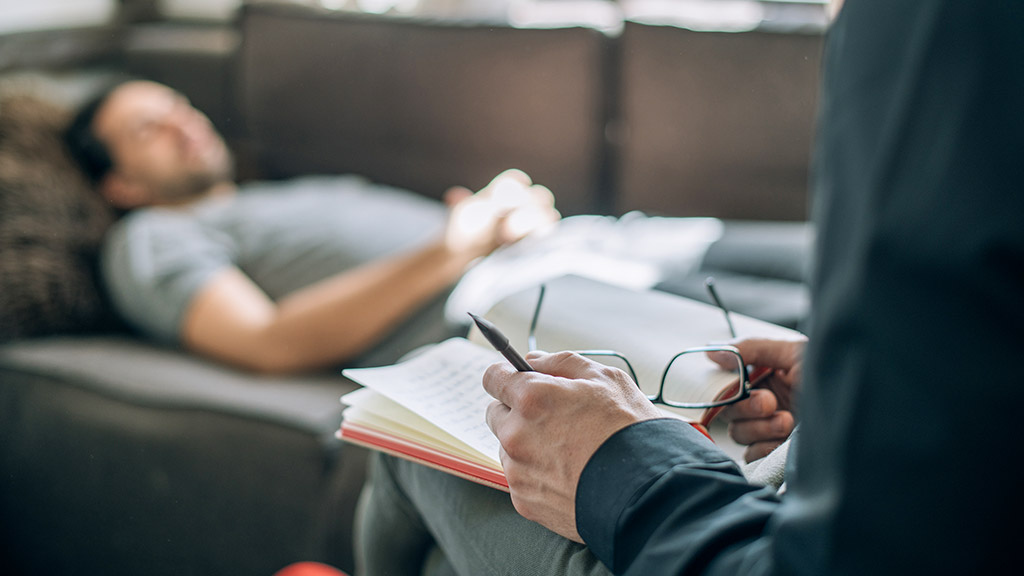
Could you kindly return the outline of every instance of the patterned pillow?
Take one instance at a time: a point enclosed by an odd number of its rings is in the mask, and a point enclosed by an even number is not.
[[[90,187],[65,150],[60,133],[70,117],[68,109],[33,94],[0,93],[0,341],[58,333],[89,331],[110,326],[113,318],[99,289],[95,269],[97,250],[103,234],[114,218],[114,212]]]

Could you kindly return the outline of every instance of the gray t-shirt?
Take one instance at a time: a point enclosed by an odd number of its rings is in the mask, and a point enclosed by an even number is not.
[[[103,277],[115,307],[128,322],[141,331],[165,343],[178,343],[186,309],[198,290],[217,273],[232,265],[243,271],[274,300],[330,276],[387,255],[417,247],[442,233],[447,211],[441,203],[403,190],[372,184],[356,176],[323,176],[244,185],[237,194],[206,199],[186,208],[152,208],[136,210],[117,223],[108,234],[102,253]]]

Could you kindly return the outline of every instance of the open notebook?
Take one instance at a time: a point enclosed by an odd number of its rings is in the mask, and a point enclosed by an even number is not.
[[[412,358],[392,366],[344,370],[344,375],[366,387],[341,398],[347,407],[339,434],[342,439],[407,458],[490,486],[508,490],[498,457],[499,444],[484,422],[486,407],[492,400],[481,387],[482,374],[491,363],[505,361],[474,328],[466,338],[454,338],[427,348]],[[658,381],[669,360],[679,351],[731,338],[722,309],[663,292],[631,290],[576,276],[564,276],[548,283],[536,331],[537,348],[544,350],[614,349],[629,358],[640,382]],[[538,289],[532,288],[508,296],[483,315],[505,333],[516,350],[526,353],[529,325],[538,299]],[[732,320],[738,336],[791,339],[799,335],[795,331],[732,313]],[[682,410],[661,406],[667,415],[688,420],[707,435],[705,427],[718,410]],[[715,368],[708,360],[708,367],[700,369],[699,385],[721,387],[735,382],[735,377]]]

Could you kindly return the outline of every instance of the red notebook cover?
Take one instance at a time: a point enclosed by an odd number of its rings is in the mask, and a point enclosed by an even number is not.
[[[401,438],[361,425],[343,421],[338,436],[343,440],[409,460],[494,488],[507,492],[509,491],[508,483],[502,471],[443,452],[416,442]],[[691,421],[691,425],[709,439],[712,439],[704,425]]]
[[[451,474],[507,492],[509,491],[507,480],[501,470],[485,466],[406,439],[398,438],[364,426],[343,421],[339,434],[342,439],[403,458],[414,461]]]

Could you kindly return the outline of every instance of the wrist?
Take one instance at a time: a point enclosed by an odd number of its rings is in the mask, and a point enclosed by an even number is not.
[[[590,458],[582,471],[577,485],[575,507],[577,531],[584,541],[601,560],[614,569],[618,531],[623,514],[635,503],[635,498],[658,477],[677,465],[693,462],[726,462],[730,459],[689,423],[675,418],[665,417],[632,423],[605,440]]]
[[[480,250],[474,250],[469,247],[454,247],[442,237],[433,244],[427,248],[438,267],[449,273],[454,279],[458,279],[473,263],[487,253]]]

